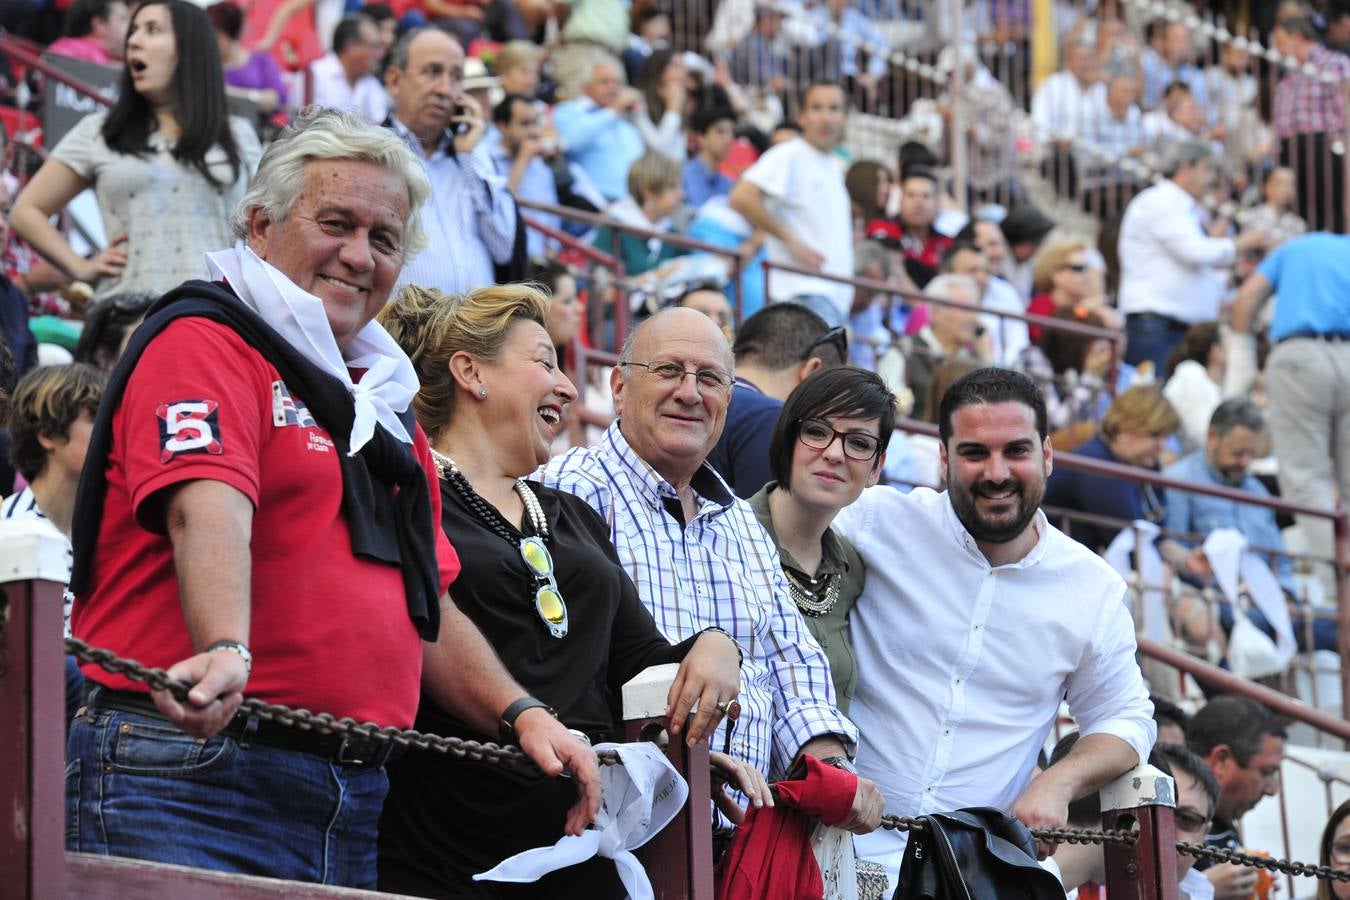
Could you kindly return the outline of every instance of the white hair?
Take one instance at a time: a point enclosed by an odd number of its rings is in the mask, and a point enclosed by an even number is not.
[[[409,202],[409,213],[405,222],[401,254],[405,262],[423,249],[428,242],[421,223],[420,210],[430,195],[430,183],[422,165],[401,138],[389,129],[371,124],[352,114],[322,107],[308,107],[300,113],[263,154],[256,173],[232,218],[232,229],[238,239],[247,240],[249,215],[257,208],[272,222],[280,222],[289,216],[305,185],[305,166],[313,160],[352,160],[376,164],[400,176],[406,188]]]
[[[958,289],[964,290],[968,292],[972,302],[976,303],[980,300],[981,292],[977,283],[974,279],[968,276],[948,273],[940,275],[930,281],[922,291],[926,294],[943,300],[954,300],[953,293]]]

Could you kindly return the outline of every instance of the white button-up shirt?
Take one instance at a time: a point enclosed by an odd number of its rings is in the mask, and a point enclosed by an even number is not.
[[[1031,116],[1035,125],[1055,137],[1085,137],[1088,133],[1098,108],[1104,104],[1106,89],[1104,83],[1096,82],[1085,87],[1071,72],[1061,71],[1048,76],[1032,97]]]
[[[1145,760],[1156,735],[1151,706],[1135,657],[1135,630],[1124,600],[1125,582],[1102,560],[1052,526],[1040,511],[1034,517],[1040,540],[1022,560],[993,568],[958,519],[946,494],[922,487],[907,495],[887,486],[869,489],[834,521],[834,527],[856,547],[868,567],[865,587],[849,616],[860,680],[849,711],[861,734],[857,766],[885,795],[887,812],[911,816],[981,805],[1008,809],[1026,786],[1064,698],[1084,735],[1103,733],[1121,738]],[[856,840],[860,854],[897,869],[906,840],[901,832],[880,831]]]
[[[381,124],[388,114],[388,99],[384,87],[378,79],[372,75],[361,76],[354,85],[350,83],[338,57],[331,52],[311,64],[312,98],[314,105],[333,108],[357,114],[373,124]]]
[[[1121,273],[1118,308],[1124,313],[1154,313],[1192,324],[1217,319],[1222,296],[1216,270],[1232,264],[1236,253],[1233,239],[1208,237],[1202,227],[1203,211],[1196,199],[1168,178],[1136,195],[1125,210],[1121,226],[1118,251]]]

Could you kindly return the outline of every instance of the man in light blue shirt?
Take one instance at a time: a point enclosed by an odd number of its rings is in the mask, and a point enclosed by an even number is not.
[[[1251,400],[1236,397],[1221,404],[1211,418],[1206,447],[1185,457],[1164,471],[1167,476],[1187,481],[1235,488],[1263,497],[1270,496],[1266,487],[1247,470],[1258,454],[1266,428],[1264,414]],[[1286,548],[1272,509],[1170,488],[1166,491],[1167,529],[1206,535],[1218,528],[1233,528],[1241,533],[1260,556],[1263,549],[1282,550]],[[1316,617],[1314,624],[1314,641],[1317,649],[1336,650],[1336,625],[1334,618]],[[1270,564],[1283,590],[1292,596],[1296,594],[1292,562],[1288,555],[1275,556]],[[1247,614],[1254,625],[1273,635],[1273,630],[1260,611],[1252,607]],[[1306,629],[1301,615],[1294,615],[1295,631],[1301,649],[1306,649]],[[1232,614],[1228,604],[1221,604],[1220,619],[1226,631],[1232,628]]]
[[[416,284],[450,293],[464,293],[497,282],[497,267],[510,263],[514,257],[518,224],[515,204],[503,178],[497,177],[484,136],[486,121],[476,101],[462,89],[464,54],[458,43],[444,32],[429,28],[408,32],[391,51],[385,82],[394,100],[394,111],[388,123],[423,163],[432,186],[431,196],[420,212],[430,247],[403,266],[397,285]]]
[[[1268,256],[1244,283],[1232,308],[1232,332],[1224,342],[1228,353],[1225,394],[1245,394],[1258,371],[1255,334],[1258,310],[1273,293],[1279,294],[1269,335],[1273,347],[1266,361],[1265,380],[1271,429],[1283,491],[1290,500],[1311,506],[1334,507],[1336,497],[1350,497],[1350,442],[1342,437],[1350,427],[1350,409],[1343,398],[1350,395],[1350,236],[1317,232],[1289,240]],[[1298,524],[1305,537],[1310,554],[1329,559],[1335,556],[1331,522],[1324,518],[1298,516]],[[1327,566],[1318,571],[1329,596],[1335,596],[1336,579]]]
[[[640,97],[624,84],[622,67],[616,58],[596,50],[590,76],[580,97],[560,103],[554,108],[554,125],[563,141],[568,160],[579,165],[598,187],[607,201],[619,201],[627,196],[627,176],[629,168],[644,152],[645,146],[640,132],[626,117]]]
[[[830,80],[851,78],[870,95],[874,95],[881,80],[887,72],[889,43],[884,33],[849,0],[826,0],[825,6],[816,8],[814,15],[821,28],[828,55],[824,77]],[[866,70],[859,63],[859,49],[862,45],[880,52],[868,51]]]

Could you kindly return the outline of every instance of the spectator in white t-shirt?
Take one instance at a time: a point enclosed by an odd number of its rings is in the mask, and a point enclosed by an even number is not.
[[[832,152],[843,134],[847,97],[838,83],[813,83],[805,89],[798,119],[803,135],[773,147],[745,172],[730,194],[730,206],[768,235],[769,260],[849,278],[854,274],[850,199],[846,189],[842,164]],[[832,325],[845,325],[854,297],[851,285],[794,273],[774,272],[768,280],[770,300],[805,300]]]

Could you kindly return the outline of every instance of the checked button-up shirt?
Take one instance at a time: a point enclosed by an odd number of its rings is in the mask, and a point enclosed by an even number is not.
[[[733,634],[744,653],[740,702],[743,711],[733,731],[731,754],[765,773],[771,780],[784,774],[800,747],[815,736],[838,734],[851,751],[858,735],[854,726],[836,709],[828,662],[795,608],[783,575],[775,545],[744,500],[738,499],[706,463],[691,483],[699,498],[699,512],[685,525],[667,507],[679,504],[675,488],[642,460],[624,439],[616,421],[596,444],[557,456],[538,472],[540,483],[581,496],[607,521],[618,555],[664,635],[674,643],[715,625]],[[725,720],[709,745],[715,750],[723,748]]]

